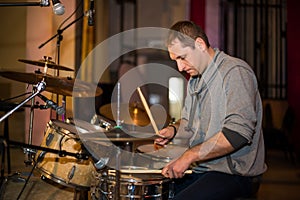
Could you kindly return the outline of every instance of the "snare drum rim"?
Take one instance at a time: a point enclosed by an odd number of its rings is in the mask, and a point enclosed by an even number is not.
[[[138,176],[142,174],[126,173],[121,173],[120,177],[120,181],[126,183],[133,183],[136,185],[149,185],[158,184],[162,184],[168,181],[169,181],[169,179],[161,175],[160,177],[156,177],[156,178],[151,177],[151,173],[148,178],[138,177]],[[115,170],[109,170],[108,175],[102,178],[115,184],[116,180]],[[145,174],[147,174],[146,172]],[[156,173],[155,175],[157,175]]]

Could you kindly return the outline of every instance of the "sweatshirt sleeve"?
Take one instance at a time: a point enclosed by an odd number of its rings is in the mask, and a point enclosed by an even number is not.
[[[257,120],[256,117],[256,97],[258,90],[256,78],[252,70],[244,66],[238,65],[232,68],[225,76],[223,86],[225,88],[226,104],[226,113],[223,128],[233,131],[231,132],[239,134],[247,139],[250,144],[255,132],[255,128]]]

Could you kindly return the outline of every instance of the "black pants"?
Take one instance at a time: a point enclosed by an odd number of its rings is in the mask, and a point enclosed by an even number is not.
[[[239,197],[250,197],[256,194],[258,190],[261,180],[261,176],[249,177],[227,174],[219,172],[207,172],[199,174],[194,173],[185,175],[182,179],[174,179],[175,185],[174,184],[175,195],[174,200],[181,200],[185,199],[190,200],[232,200]]]

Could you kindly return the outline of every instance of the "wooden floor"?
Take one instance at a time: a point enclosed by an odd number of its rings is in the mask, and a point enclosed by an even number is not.
[[[20,200],[50,200],[61,199],[65,200],[80,199],[93,199],[90,192],[85,192],[86,197],[79,196],[77,191],[72,188],[50,181],[41,180],[40,176],[41,174],[35,169],[26,186],[23,192],[21,193],[23,186],[24,188],[25,181],[29,174],[33,166],[25,166],[24,162],[25,158],[22,149],[14,148],[11,151],[11,174],[6,174],[1,189],[1,194],[0,199],[7,200],[16,200],[20,194]],[[286,158],[283,152],[279,150],[268,150],[266,155],[267,159],[268,171],[264,174],[263,181],[258,193],[257,200],[280,200],[284,199],[291,200],[300,200],[300,162],[292,163],[290,159]]]
[[[267,151],[266,158],[266,162],[268,166],[268,170],[264,175],[262,184],[258,193],[257,200],[284,200],[282,199],[291,200],[300,200],[300,163],[298,159],[294,162],[284,154],[284,152],[280,150],[273,149]]]

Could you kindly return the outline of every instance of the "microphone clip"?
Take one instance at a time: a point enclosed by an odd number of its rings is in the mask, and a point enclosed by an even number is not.
[[[42,7],[46,7],[50,6],[50,1],[48,0],[41,0],[40,3],[41,8]]]

